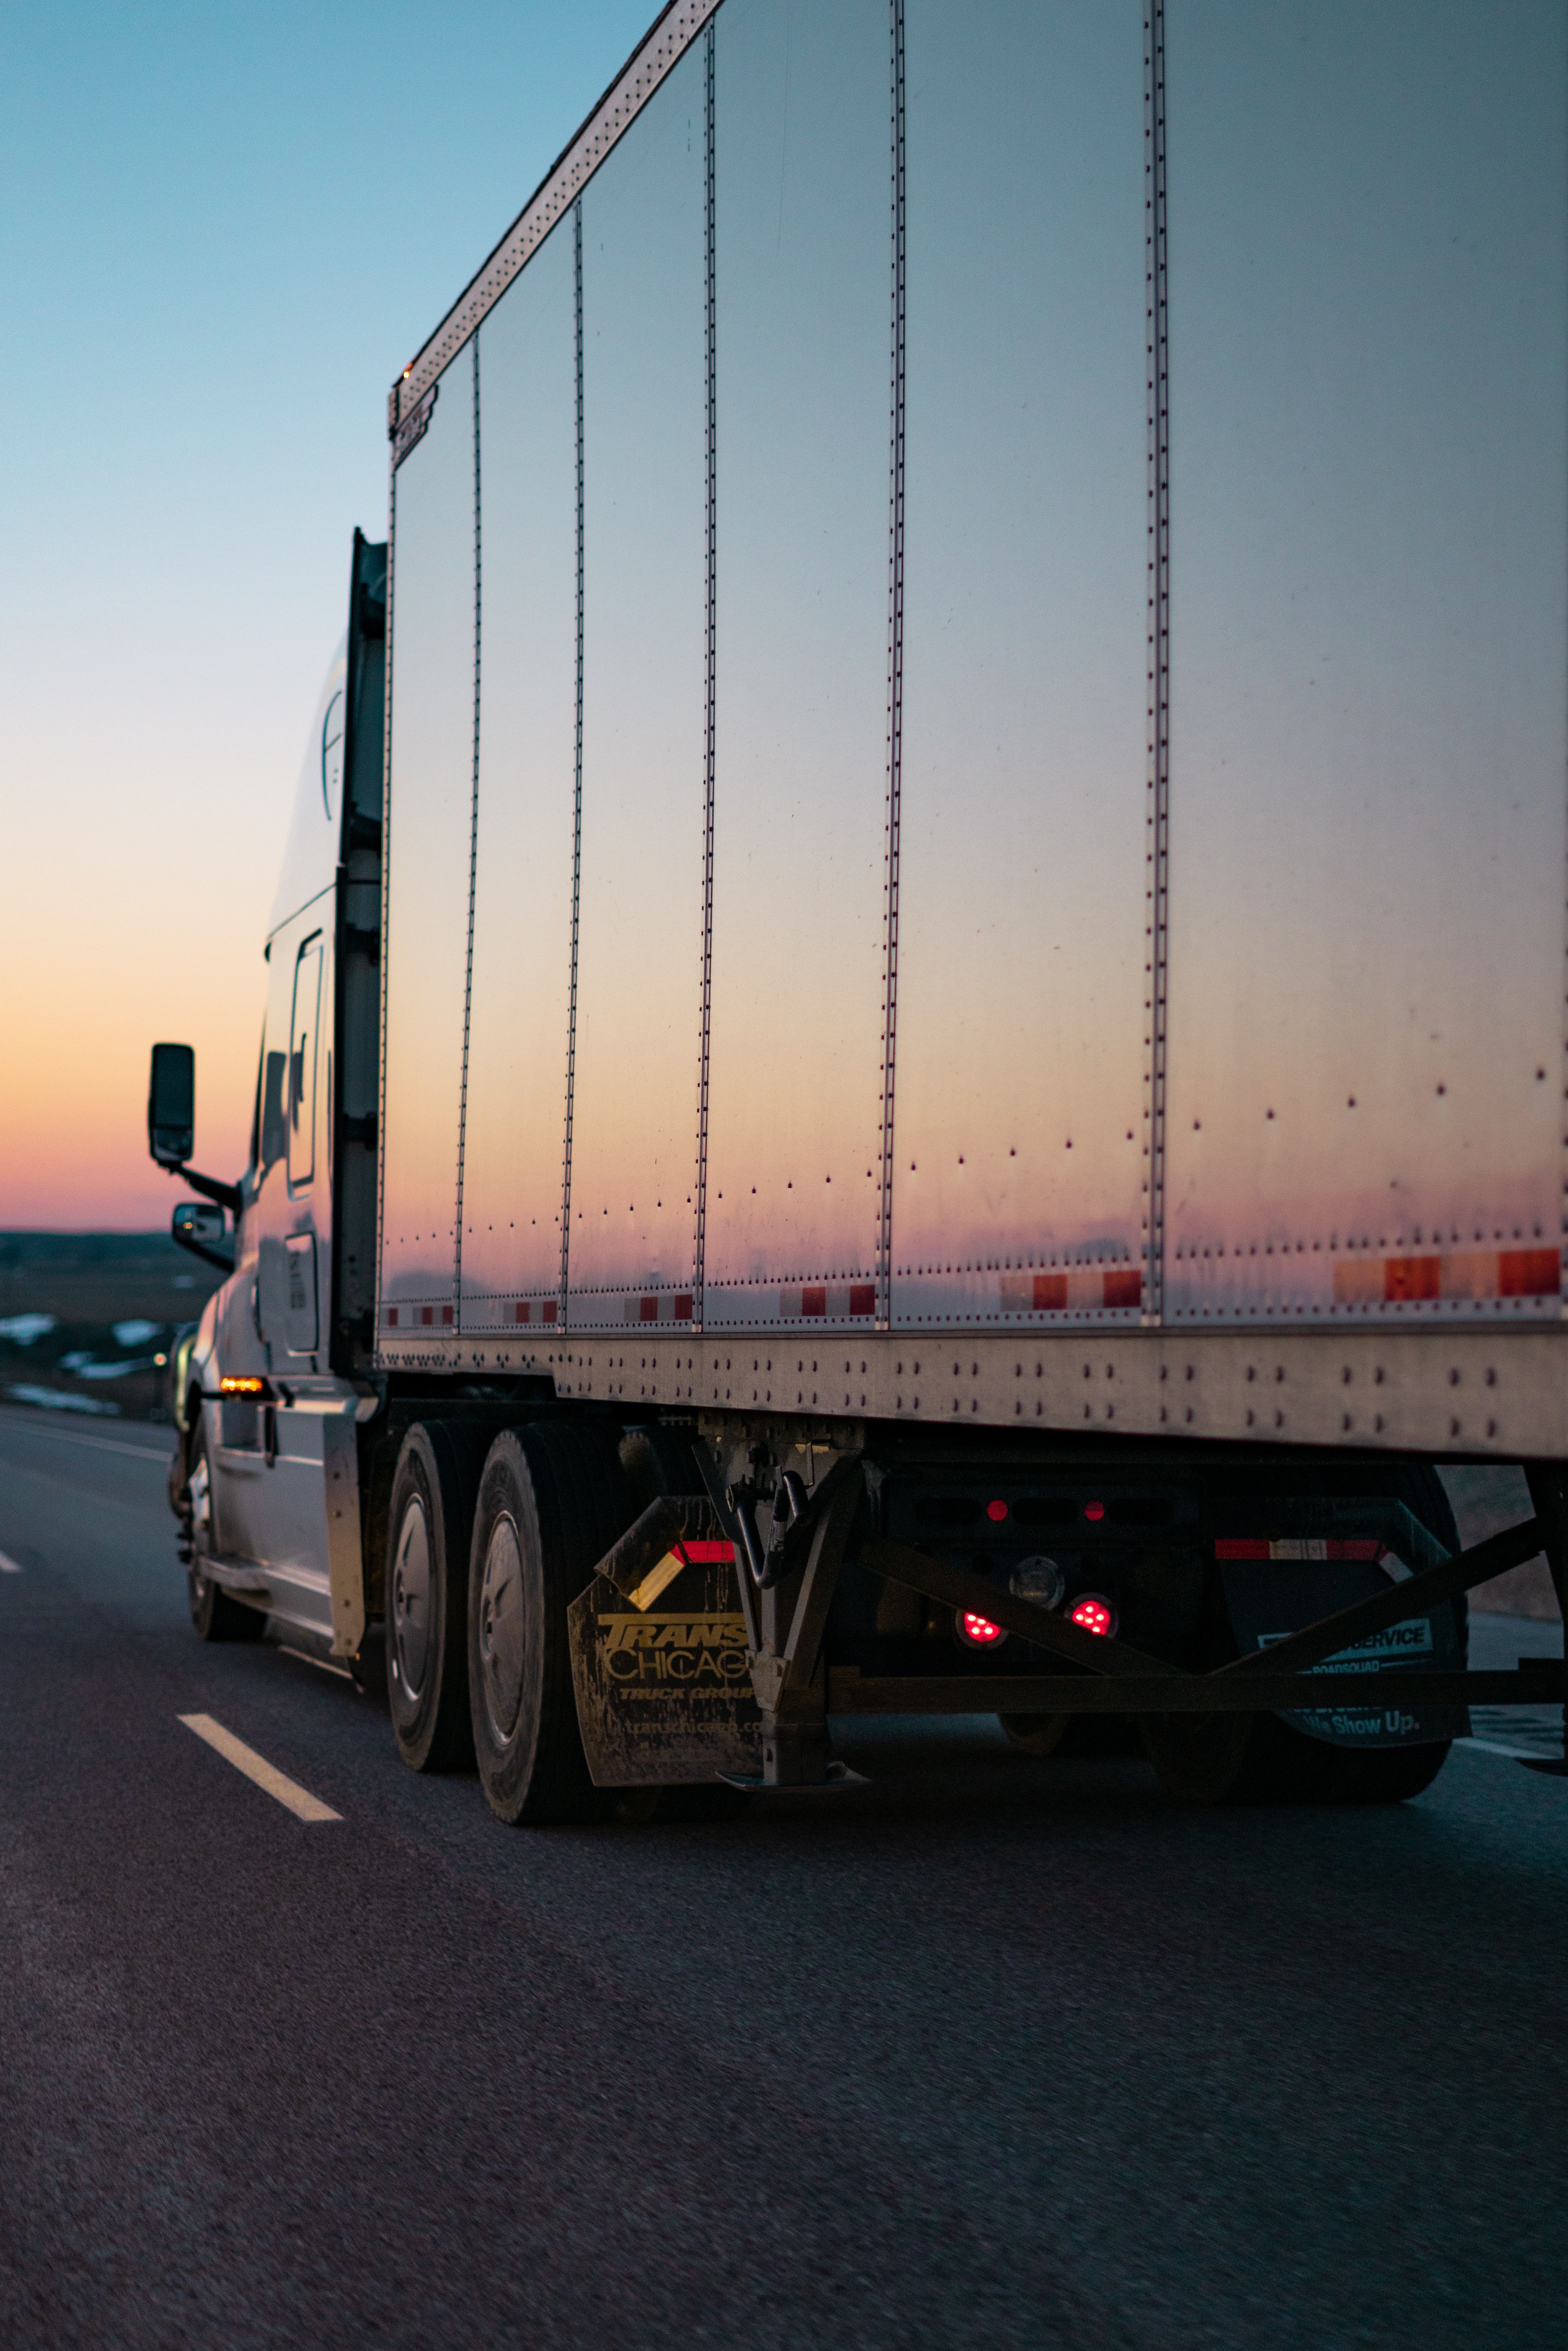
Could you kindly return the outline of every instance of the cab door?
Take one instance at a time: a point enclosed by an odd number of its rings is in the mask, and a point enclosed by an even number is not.
[[[268,1052],[267,1081],[272,1131],[267,1139],[260,1197],[257,1326],[268,1356],[268,1371],[313,1376],[323,1354],[319,1295],[323,1236],[330,1239],[330,1208],[318,1216],[319,1196],[328,1193],[325,1137],[329,1123],[329,1102],[322,1100],[331,1052],[320,1041],[324,1016],[329,1018],[329,989],[326,978],[327,936],[318,906],[272,940],[273,984],[268,1024],[277,1037],[277,1050]]]
[[[246,1462],[228,1465],[239,1491],[225,1523],[245,1523],[244,1554],[263,1563],[275,1614],[327,1633],[332,1629],[327,1486],[345,1418],[351,1437],[354,1397],[327,1368],[325,1299],[329,1295],[333,893],[327,893],[275,932],[270,943],[267,1028],[262,1071],[261,1145],[252,1219],[257,1238],[253,1312],[272,1397],[260,1412],[256,1448]]]
[[[319,1350],[320,1322],[315,1204],[319,1131],[329,1124],[330,1104],[321,1101],[322,1058],[319,1043],[323,994],[324,935],[319,930],[298,947],[293,974],[287,1073],[287,1190],[293,1215],[280,1251],[268,1260],[271,1282],[262,1308],[263,1334],[280,1341],[291,1363],[308,1357],[313,1373]]]

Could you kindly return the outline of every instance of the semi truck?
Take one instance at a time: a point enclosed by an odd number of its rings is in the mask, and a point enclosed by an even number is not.
[[[1568,1160],[1568,22],[1557,0],[1257,8],[1228,0],[674,0],[391,392],[387,536],[354,536],[346,629],[313,720],[264,948],[265,1018],[247,1165],[234,1182],[195,1173],[194,1059],[153,1048],[150,1147],[190,1188],[173,1230],[226,1273],[180,1364],[172,1487],[196,1632],[237,1640],[276,1625],[385,1684],[398,1750],[416,1771],[473,1766],[505,1822],[573,1822],[854,1784],[833,1730],[856,1716],[990,1716],[1026,1755],[1119,1736],[1185,1801],[1396,1802],[1427,1786],[1477,1703],[1560,1701],[1561,1665],[1469,1670],[1465,1594],[1543,1549],[1563,1596],[1568,1381],[1563,1272]],[[1462,1551],[1438,1470],[1448,1461],[1524,1464],[1530,1520]]]

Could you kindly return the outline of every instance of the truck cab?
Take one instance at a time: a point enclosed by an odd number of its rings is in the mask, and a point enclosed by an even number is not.
[[[348,627],[329,665],[310,726],[265,945],[266,997],[248,1163],[236,1186],[202,1185],[233,1217],[234,1269],[209,1303],[197,1333],[181,1411],[185,1512],[203,1520],[204,1562],[186,1562],[197,1613],[226,1597],[260,1628],[261,1611],[351,1656],[364,1631],[354,1421],[376,1402],[363,1374],[373,1288],[376,1060],[386,549],[355,533]],[[154,1155],[193,1181],[188,1166],[154,1146]],[[195,1223],[189,1211],[176,1211],[175,1238]],[[202,1211],[210,1242],[214,1210]]]

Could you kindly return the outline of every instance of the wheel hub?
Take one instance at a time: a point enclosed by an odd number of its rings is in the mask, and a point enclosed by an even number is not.
[[[506,1741],[515,1729],[520,1707],[524,1660],[521,1550],[515,1523],[508,1515],[502,1515],[493,1528],[486,1549],[480,1600],[479,1651],[486,1707],[497,1739]]]
[[[418,1700],[423,1687],[428,1654],[430,1628],[431,1562],[428,1523],[423,1503],[416,1496],[404,1512],[392,1569],[391,1601],[394,1665],[398,1679],[410,1700]]]

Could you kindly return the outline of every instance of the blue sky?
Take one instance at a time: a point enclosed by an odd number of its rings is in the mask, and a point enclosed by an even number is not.
[[[653,20],[653,0],[406,5],[118,5],[9,11],[0,38],[0,270],[8,355],[0,396],[0,862],[7,917],[0,928],[0,1226],[148,1225],[167,1217],[172,1189],[147,1164],[140,1127],[149,1040],[188,1037],[199,1049],[199,1151],[227,1169],[243,1153],[261,999],[260,939],[306,726],[343,614],[350,531],[385,532],[385,392]]]

